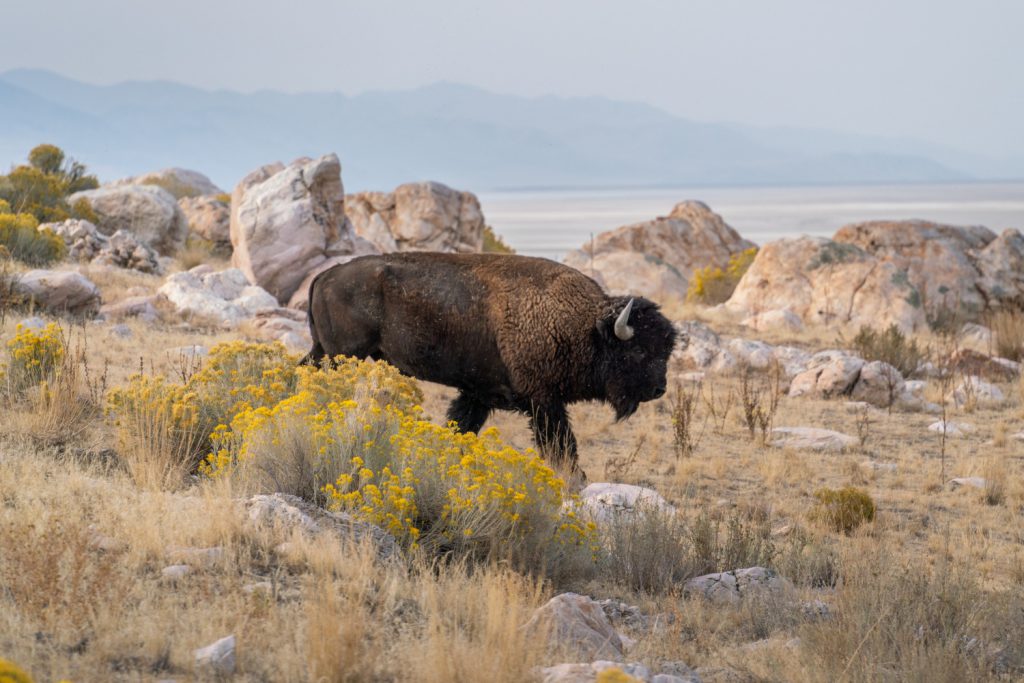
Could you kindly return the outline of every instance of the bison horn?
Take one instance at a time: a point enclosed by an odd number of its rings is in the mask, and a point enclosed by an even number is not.
[[[614,327],[614,332],[617,338],[621,340],[626,341],[632,338],[634,334],[633,328],[628,323],[629,317],[633,304],[634,299],[630,299],[617,318]]]

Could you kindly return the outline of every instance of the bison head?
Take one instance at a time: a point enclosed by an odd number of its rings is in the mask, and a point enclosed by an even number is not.
[[[617,419],[622,420],[633,414],[641,402],[657,398],[665,394],[668,359],[674,347],[676,333],[672,325],[660,312],[657,305],[643,298],[616,297],[611,300],[608,312],[598,323],[596,333],[600,352],[598,365],[605,392],[605,398],[615,408]]]

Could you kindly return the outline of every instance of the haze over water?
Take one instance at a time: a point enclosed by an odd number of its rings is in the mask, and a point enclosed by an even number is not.
[[[617,227],[667,215],[675,204],[688,198],[703,201],[740,234],[760,245],[780,238],[807,235],[831,237],[838,228],[849,223],[873,220],[921,219],[955,225],[983,225],[998,233],[1007,228],[1024,229],[1024,182],[994,183],[848,186],[619,189],[511,191],[480,193],[480,199],[487,222],[519,253],[560,260],[567,251],[581,247],[594,235]]]

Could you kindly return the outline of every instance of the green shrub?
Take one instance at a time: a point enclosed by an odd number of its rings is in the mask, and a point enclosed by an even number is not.
[[[753,247],[744,251],[731,256],[725,270],[714,266],[709,266],[695,271],[688,286],[687,297],[687,302],[714,305],[727,301],[732,294],[740,280],[752,264],[757,253],[757,248]]]
[[[515,250],[503,241],[501,236],[497,235],[491,226],[485,225],[483,229],[483,241],[482,252],[489,253],[514,254]]]
[[[12,258],[32,266],[44,266],[63,258],[66,253],[66,246],[63,239],[48,229],[38,230],[38,220],[30,213],[0,213],[0,244]]]
[[[869,494],[864,490],[854,487],[845,487],[839,490],[823,488],[815,492],[814,496],[818,501],[810,515],[813,520],[818,521],[826,525],[834,531],[849,534],[865,522],[874,521],[876,506]]]
[[[0,176],[0,200],[6,201],[14,212],[31,214],[41,223],[62,221],[72,216],[75,211],[65,200],[68,195],[80,191],[99,187],[95,176],[87,174],[85,166],[73,160],[66,158],[64,152],[55,146],[43,144],[29,152],[29,164],[18,166],[5,176]],[[86,213],[84,208],[79,206],[76,213]],[[89,218],[87,214],[78,217]]]
[[[926,350],[919,347],[916,341],[908,339],[897,325],[893,324],[884,330],[880,331],[867,326],[862,326],[850,344],[853,350],[861,357],[869,361],[882,361],[896,368],[903,376],[908,376],[915,372],[926,358]],[[840,339],[839,344],[845,343]]]

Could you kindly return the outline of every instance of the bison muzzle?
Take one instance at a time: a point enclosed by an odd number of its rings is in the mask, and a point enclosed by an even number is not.
[[[302,361],[311,365],[339,355],[385,360],[412,377],[453,387],[460,391],[447,412],[461,431],[477,432],[494,409],[519,411],[528,415],[538,449],[550,462],[577,467],[577,445],[566,410],[567,403],[591,400],[610,402],[620,420],[633,414],[640,403],[657,398],[665,393],[667,363],[674,346],[675,330],[654,303],[642,298],[608,297],[594,281],[576,270],[546,259],[519,256],[476,254],[398,253],[357,258],[320,273],[310,285],[308,317],[314,346]]]

